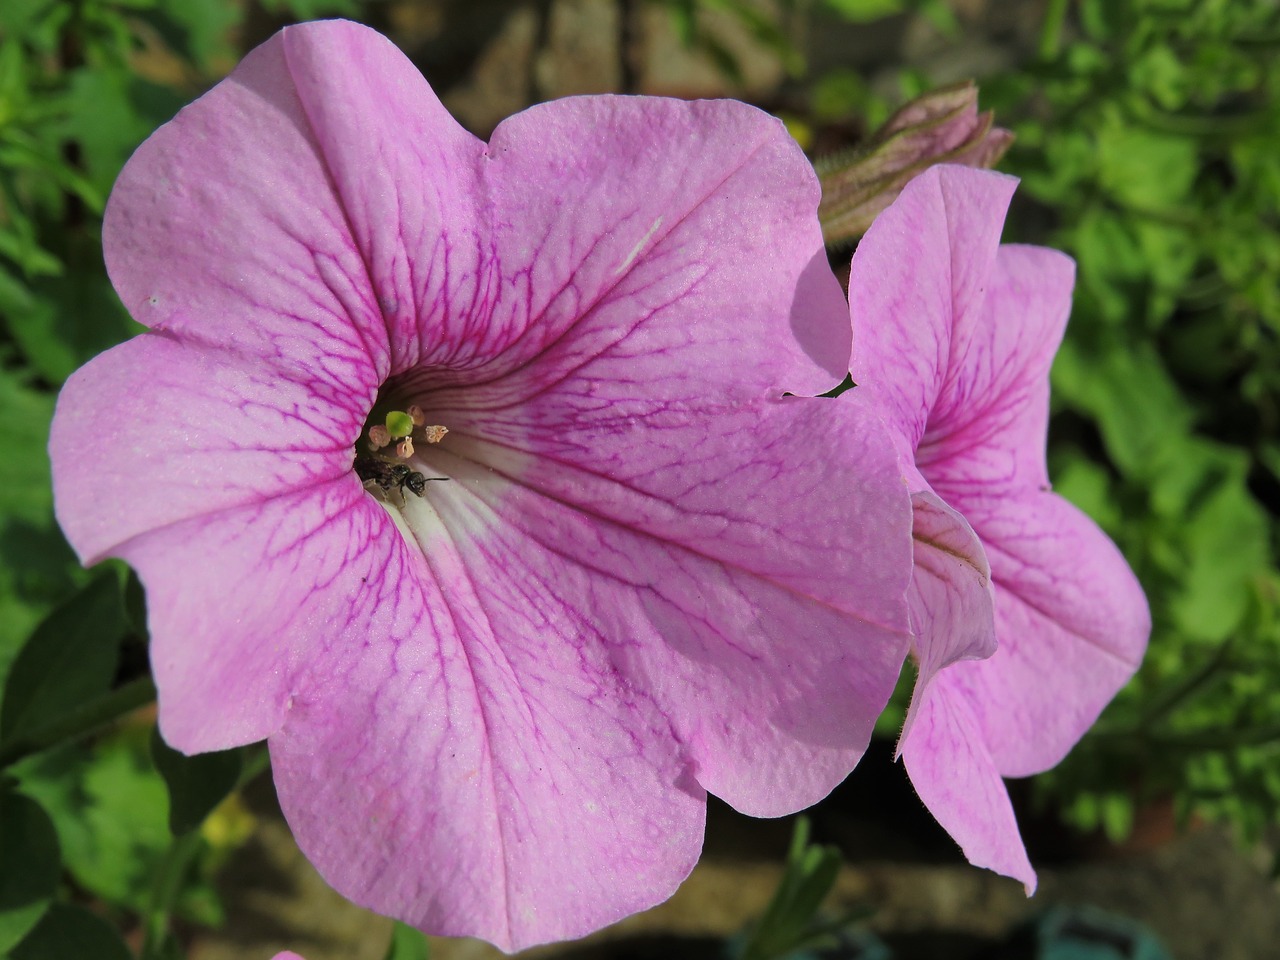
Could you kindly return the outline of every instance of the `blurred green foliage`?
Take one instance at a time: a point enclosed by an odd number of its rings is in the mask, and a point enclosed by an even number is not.
[[[1075,255],[1079,272],[1072,322],[1053,372],[1055,416],[1051,425],[1051,471],[1057,490],[1083,506],[1116,540],[1146,587],[1155,623],[1150,649],[1141,671],[1073,756],[1044,781],[1078,824],[1126,834],[1137,802],[1173,795],[1182,813],[1229,819],[1252,837],[1280,811],[1280,579],[1275,560],[1280,530],[1280,136],[1280,9],[1267,0],[1085,0],[1078,4],[1051,3],[1036,62],[1025,71],[987,81],[986,102],[1019,135],[1004,167],[1024,179],[1009,239],[1049,243]]]
[[[1130,833],[1137,806],[1173,797],[1180,813],[1229,821],[1248,839],[1280,817],[1280,527],[1280,7],[1267,0],[1049,0],[1038,42],[1023,67],[979,79],[983,104],[1018,135],[1001,168],[1022,178],[1004,240],[1057,246],[1077,258],[1078,278],[1072,319],[1053,371],[1054,405],[1049,454],[1055,489],[1082,507],[1117,541],[1147,590],[1155,625],[1143,669],[1061,767],[1037,779],[1038,795],[1079,826],[1120,839]],[[860,73],[840,68],[814,80],[809,89],[810,117],[819,124],[855,115],[868,127],[885,118],[891,106]],[[831,0],[828,6],[858,23],[912,4]],[[896,76],[903,101],[929,84],[922,69],[902,65]],[[910,689],[901,685],[879,731],[893,737]]]
[[[46,442],[57,389],[78,365],[139,330],[121,307],[104,272],[100,232],[105,200],[123,163],[144,137],[233,67],[240,53],[234,39],[250,4],[225,0],[4,0],[0,5],[0,447],[0,722],[0,751],[9,765],[0,774],[0,953],[15,957],[133,957],[120,932],[137,928],[144,960],[183,955],[170,918],[215,925],[223,914],[211,881],[213,869],[243,837],[250,818],[242,812],[213,813],[229,790],[265,768],[265,752],[248,762],[238,753],[186,758],[152,742],[153,722],[146,717],[90,742],[43,749],[69,718],[110,715],[110,706],[148,700],[138,586],[117,564],[93,576],[82,570],[54,523]],[[292,19],[356,11],[354,0],[262,0],[265,13]],[[87,897],[96,905],[93,912],[67,901]]]

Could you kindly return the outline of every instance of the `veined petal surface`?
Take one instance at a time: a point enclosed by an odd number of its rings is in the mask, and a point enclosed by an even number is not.
[[[921,800],[953,838],[971,863],[1022,881],[1029,896],[1036,888],[1036,877],[1024,847],[1007,788],[987,748],[982,727],[974,714],[981,699],[965,686],[963,670],[946,669],[920,691],[914,723],[903,734],[900,750],[907,772]]]
[[[197,752],[268,737],[282,805],[303,849],[337,888],[362,903],[441,933],[478,935],[509,949],[580,934],[668,897],[697,859],[708,788],[746,812],[775,816],[812,804],[842,779],[860,755],[907,652],[911,510],[890,437],[866,404],[805,398],[840,381],[850,354],[847,308],[821,250],[817,179],[778,121],[743,105],[604,97],[543,105],[505,122],[486,145],[458,128],[410,64],[384,39],[354,23],[326,22],[287,28],[144,144],[126,167],[107,209],[108,268],[124,302],[150,331],[88,364],[62,392],[51,441],[59,519],[82,557],[124,556],[147,585],[162,733],[178,748]],[[416,403],[449,434],[421,444],[406,465],[431,478],[420,497],[402,490],[366,491],[351,468],[372,410]]]
[[[999,776],[1024,776],[1057,764],[1138,666],[1151,626],[1144,596],[1127,564],[1100,529],[1049,489],[1045,458],[1049,369],[1068,317],[1075,266],[1056,251],[997,244],[1013,181],[1006,177],[955,167],[935,167],[913,181],[870,229],[854,257],[849,300],[855,323],[855,379],[885,413],[901,450],[908,451],[917,530],[929,519],[937,528],[951,511],[952,526],[917,539],[911,629],[921,671],[901,747],[920,796],[973,862],[1034,883]],[[972,571],[987,568],[994,605],[991,625],[998,647],[986,660],[964,655],[961,635],[977,636],[983,601]],[[978,538],[985,559],[978,563],[972,550],[939,550],[938,543],[966,543],[960,523]]]

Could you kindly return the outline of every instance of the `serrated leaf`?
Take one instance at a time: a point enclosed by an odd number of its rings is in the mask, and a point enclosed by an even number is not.
[[[24,795],[0,791],[0,956],[21,941],[36,925],[48,909],[56,890],[60,872],[60,860],[57,836],[50,818],[39,804]]]
[[[198,827],[235,786],[243,768],[243,752],[238,749],[187,756],[169,747],[160,736],[157,728],[152,734],[151,751],[154,763],[166,783],[169,795],[169,823],[171,832],[177,837]]]

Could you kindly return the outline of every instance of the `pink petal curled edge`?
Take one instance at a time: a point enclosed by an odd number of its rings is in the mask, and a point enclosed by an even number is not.
[[[699,856],[706,789],[753,815],[780,815],[814,803],[844,777],[860,757],[907,652],[911,513],[892,442],[870,404],[803,397],[834,386],[848,365],[849,327],[838,285],[827,269],[815,215],[818,188],[805,159],[777,122],[745,105],[594,96],[542,105],[501,124],[487,147],[458,128],[410,63],[377,33],[346,22],[287,27],[137,150],[113,191],[104,231],[112,282],[148,332],[90,362],[63,388],[51,438],[58,517],[83,560],[123,556],[146,583],[162,733],[188,753],[269,738],[279,797],[301,847],[337,890],[436,934],[481,936],[508,950],[585,933],[668,897]],[[378,502],[352,472],[354,448],[376,398],[418,404],[451,432],[410,462],[432,481],[423,496]]]
[[[955,621],[912,614],[921,675],[900,749],[922,799],[972,862],[1020,879],[1031,892],[1036,884],[1001,777],[1035,774],[1059,762],[1138,667],[1150,632],[1150,617],[1142,589],[1114,545],[1089,519],[1049,490],[1045,455],[1050,367],[1069,314],[1074,268],[1069,258],[1048,249],[997,245],[1013,181],[997,174],[946,166],[933,168],[912,182],[873,226],[854,257],[850,298],[858,339],[854,375],[884,410],[901,447],[913,452],[919,485],[965,520],[980,540],[994,591],[994,627],[998,648],[987,660],[955,656],[947,667],[929,676],[930,650],[955,651]],[[951,582],[958,583],[968,564],[957,558]],[[914,486],[917,520],[920,525],[921,492]]]

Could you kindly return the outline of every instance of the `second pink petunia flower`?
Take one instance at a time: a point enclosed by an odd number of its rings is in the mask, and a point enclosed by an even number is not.
[[[1036,885],[1002,777],[1022,777],[1042,771],[1058,763],[1137,668],[1147,643],[1151,620],[1141,587],[1115,546],[1089,518],[1051,491],[1045,461],[1050,367],[1070,311],[1074,266],[1068,257],[1046,248],[998,244],[1015,179],[955,166],[936,166],[912,181],[862,239],[851,265],[850,302],[856,340],[853,374],[859,392],[876,400],[895,435],[908,474],[915,510],[915,570],[910,599],[919,680],[900,746],[909,775],[923,801],[974,863]]]
[[[353,899],[436,933],[478,935],[508,949],[581,934],[668,897],[699,856],[707,790],[751,815],[783,815],[821,799],[857,762],[909,647],[904,593],[911,574],[910,507],[889,438],[863,403],[811,399],[843,377],[851,353],[846,307],[823,256],[813,172],[777,120],[742,104],[599,97],[547,103],[507,120],[486,145],[456,126],[413,65],[379,35],[351,23],[292,26],[249,55],[233,74],[151,137],[127,164],[108,205],[104,235],[111,280],[146,333],[96,359],[70,379],[60,398],[51,441],[58,518],[84,560],[123,556],[146,584],[162,734],[176,748],[195,753],[268,738],[280,801],[301,847],[333,885]]]

